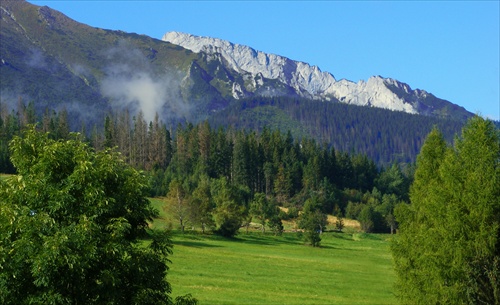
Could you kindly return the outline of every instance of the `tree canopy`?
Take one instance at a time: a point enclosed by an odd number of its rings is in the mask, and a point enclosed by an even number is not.
[[[156,214],[147,197],[147,181],[143,175],[125,163],[117,152],[106,150],[97,153],[73,136],[66,140],[53,140],[45,133],[38,132],[31,128],[25,131],[23,137],[15,137],[10,145],[12,163],[19,174],[5,181],[0,181],[0,302],[4,304],[168,304],[173,303],[169,295],[171,288],[166,280],[168,256],[171,252],[172,246],[167,234],[160,232],[150,232],[148,242],[139,241],[139,237],[146,237],[148,223]]]
[[[410,190],[411,205],[399,205],[396,209],[396,217],[400,224],[400,233],[393,244],[392,248],[398,280],[397,285],[397,292],[402,304],[500,304],[500,165],[500,133],[492,122],[479,117],[473,117],[466,125],[452,147],[447,147],[439,130],[433,130],[427,138],[418,157],[414,180]]]

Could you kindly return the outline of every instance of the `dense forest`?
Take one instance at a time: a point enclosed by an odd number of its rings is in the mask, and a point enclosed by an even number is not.
[[[284,132],[291,131],[294,138],[313,138],[320,143],[327,143],[339,151],[352,152],[366,155],[378,165],[386,166],[396,162],[413,163],[427,135],[435,125],[443,134],[446,139],[450,144],[463,126],[464,121],[442,117],[418,115],[372,107],[350,105],[338,102],[328,102],[298,98],[280,97],[254,97],[250,99],[235,101],[223,110],[215,113],[207,119],[213,127],[224,127],[231,126],[237,129],[241,129],[261,131],[265,126],[271,126]]]
[[[291,132],[263,127],[256,131],[227,127],[212,128],[209,122],[180,124],[172,131],[157,117],[147,124],[141,112],[133,118],[126,110],[106,117],[102,125],[89,132],[82,130],[79,137],[88,142],[96,151],[115,148],[130,165],[147,173],[150,184],[150,196],[166,196],[182,229],[188,224],[203,229],[211,229],[226,235],[234,235],[241,225],[247,224],[254,219],[260,219],[264,230],[266,224],[279,232],[281,219],[298,218],[298,211],[311,211],[302,215],[299,222],[303,228],[309,223],[305,216],[311,214],[313,227],[324,231],[326,214],[359,219],[364,231],[371,232],[392,232],[396,226],[393,215],[394,207],[399,203],[408,200],[408,191],[413,175],[412,164],[394,163],[382,168],[364,154],[348,153],[306,136],[294,138]],[[38,123],[38,129],[49,133],[49,137],[55,139],[66,139],[71,137],[65,112],[46,112],[39,121],[31,106],[20,106],[21,111],[2,116],[1,126],[1,155],[0,172],[12,172],[7,145],[9,139],[30,124]],[[279,210],[278,206],[288,208],[287,212]]]
[[[338,151],[365,155],[380,167],[386,167],[394,163],[413,163],[427,134],[436,126],[442,132],[446,142],[451,143],[462,127],[465,121],[433,116],[415,115],[384,109],[351,105],[333,101],[327,102],[287,97],[252,97],[254,98],[234,101],[224,109],[209,112],[195,120],[189,120],[195,125],[206,119],[212,128],[218,128],[253,131],[261,133],[264,127],[284,133],[290,132],[293,138],[299,141],[305,137],[334,148]],[[3,143],[25,125],[40,122],[44,131],[51,131],[51,133],[68,133],[69,130],[82,132],[86,137],[91,138],[103,133],[105,116],[101,114],[88,120],[83,120],[81,114],[76,115],[72,112],[61,108],[57,113],[48,109],[38,109],[32,101],[27,105],[20,99],[15,106],[0,100],[0,131]],[[147,130],[152,122],[139,122],[145,118],[137,113],[132,114],[116,113],[108,116],[123,116],[119,128],[125,127],[125,132],[137,124],[145,125]],[[160,119],[174,137],[178,123],[186,125],[186,118],[170,116],[165,121],[160,114],[157,125]],[[0,159],[5,158],[7,150],[0,148]],[[98,147],[104,143],[94,143]],[[83,117],[90,118],[90,114]],[[17,110],[12,112],[12,107]]]

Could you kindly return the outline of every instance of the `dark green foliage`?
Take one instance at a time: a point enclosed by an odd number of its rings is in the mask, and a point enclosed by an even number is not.
[[[344,221],[342,216],[338,215],[340,216],[337,216],[337,221],[336,219],[335,226],[336,230],[339,230],[337,231],[342,232],[343,229],[345,225],[344,226]]]
[[[299,220],[299,228],[304,229],[304,235],[305,239],[311,246],[316,247],[320,247],[321,238],[320,236],[323,231],[326,230],[327,220],[327,215],[322,212],[321,206],[317,199],[312,197],[306,201]]]
[[[215,204],[215,208],[213,211],[213,216],[216,227],[215,233],[225,237],[232,237],[237,234],[238,231],[242,224],[246,208],[244,204],[244,195],[234,186],[228,183],[227,179],[223,177],[212,181],[211,190],[211,194]]]
[[[386,194],[395,194],[398,198],[403,199],[408,192],[407,186],[408,186],[405,182],[405,178],[400,168],[397,164],[393,164],[390,168],[388,168],[380,174],[375,183],[377,188],[381,193]]]
[[[328,102],[286,97],[254,97],[250,99],[241,100],[232,103],[225,109],[216,113],[208,119],[212,126],[231,126],[238,129],[255,130],[262,131],[266,125],[283,132],[290,131],[296,139],[313,138],[321,143],[328,143],[338,151],[345,152],[354,152],[358,154],[365,155],[376,164],[385,166],[394,163],[413,163],[425,138],[435,124],[440,128],[448,141],[452,141],[454,135],[459,132],[465,120],[459,119],[449,119],[442,117],[415,115],[382,109],[350,105],[337,102]],[[270,112],[280,114],[267,117],[263,114]],[[368,181],[372,176],[359,177]],[[370,190],[370,185],[365,183],[366,190]],[[348,184],[342,187],[352,187]]]
[[[357,218],[361,225],[361,229],[365,232],[369,233],[374,232],[381,232],[385,231],[385,223],[382,214],[375,209],[372,205],[364,205],[359,214]]]
[[[187,295],[175,297],[175,305],[195,305],[199,304],[198,300],[190,295],[192,294],[187,294]]]
[[[254,198],[250,204],[250,214],[256,218],[257,218],[262,227],[262,232],[265,232],[265,227],[268,219],[272,218],[272,217],[277,215],[277,206],[271,202],[266,198],[265,194],[261,193],[255,193]]]
[[[209,178],[206,176],[202,176],[200,180],[198,185],[193,192],[191,198],[190,206],[191,218],[192,222],[200,225],[202,229],[203,234],[207,228],[212,229],[214,225],[212,214],[215,206],[211,193],[211,187]]]
[[[165,278],[168,268],[166,264],[172,247],[169,237],[161,232],[153,232],[149,235],[151,242],[146,246],[138,244],[138,238],[147,236],[148,222],[157,214],[146,197],[147,187],[145,177],[122,161],[116,152],[108,150],[96,153],[85,144],[76,139],[62,141],[50,140],[47,134],[37,132],[32,128],[25,131],[22,137],[15,137],[11,144],[12,161],[19,174],[0,184],[0,292],[0,303],[5,304],[170,304],[171,287]]]
[[[349,201],[346,207],[346,217],[352,219],[358,219],[360,213],[364,205],[362,203],[358,202]]]
[[[268,224],[271,230],[275,235],[279,235],[281,236],[284,230],[283,224],[281,219],[278,215],[274,214],[276,215],[272,215],[270,219]]]
[[[398,278],[397,291],[401,302],[405,304],[500,304],[500,289],[498,284],[500,249],[500,168],[500,132],[491,122],[479,117],[473,117],[464,128],[461,137],[457,138],[453,147],[447,147],[442,135],[435,129],[430,133],[417,160],[415,178],[410,190],[411,205],[398,205],[395,211],[401,233],[392,245],[392,250]]]

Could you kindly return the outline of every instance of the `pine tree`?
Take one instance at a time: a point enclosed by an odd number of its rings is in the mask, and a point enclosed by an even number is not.
[[[444,207],[444,204],[436,200],[433,191],[442,183],[438,173],[446,151],[446,144],[441,133],[434,128],[427,138],[417,158],[417,168],[415,174],[415,180],[411,187],[410,194],[411,206],[400,206],[396,211],[396,217],[400,224],[400,234],[392,245],[392,249],[398,277],[397,288],[402,304],[424,304],[427,300],[436,303],[437,295],[435,288],[438,272],[435,265],[434,257],[427,257],[427,251],[439,251],[436,238],[439,238],[435,222],[442,214],[440,207]],[[432,235],[428,234],[427,230],[432,230],[437,234]]]

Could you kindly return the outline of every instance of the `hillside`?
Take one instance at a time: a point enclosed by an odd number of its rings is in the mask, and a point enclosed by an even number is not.
[[[326,103],[319,101],[283,98],[253,98],[231,103],[227,108],[211,116],[209,122],[215,127],[221,126],[225,127],[232,126],[239,129],[260,130],[265,126],[285,132],[290,130],[294,138],[313,138],[320,143],[328,143],[338,151],[353,152],[365,154],[380,165],[388,165],[393,162],[413,162],[419,152],[420,148],[428,133],[436,126],[442,131],[447,141],[452,142],[455,135],[459,133],[463,125],[462,121],[406,113],[378,108],[371,108],[340,103]]]
[[[19,108],[32,103],[38,120],[51,111],[66,112],[71,130],[103,130],[105,115],[129,110],[133,119],[141,110],[146,122],[153,121],[156,112],[171,130],[180,122],[197,123],[207,119],[215,126],[234,126],[240,128],[260,129],[264,124],[283,131],[290,129],[295,137],[311,136],[320,141],[329,143],[338,149],[368,154],[381,165],[397,161],[413,161],[426,134],[434,124],[442,126],[447,139],[451,140],[465,119],[473,115],[463,108],[396,80],[374,76],[365,82],[355,83],[344,80],[337,81],[330,72],[322,72],[318,67],[276,55],[262,53],[245,46],[234,45],[229,42],[170,32],[164,38],[172,43],[137,34],[96,28],[74,21],[63,14],[48,7],[40,7],[24,1],[2,1],[0,5],[1,28],[0,63],[0,118],[6,122],[7,116],[19,112]]]
[[[2,103],[14,108],[20,97],[26,102],[34,101],[37,113],[42,114],[46,108],[58,110],[65,108],[75,122],[74,126],[79,126],[79,121],[84,121],[88,126],[101,121],[105,114],[113,109],[128,109],[135,113],[142,110],[147,118],[152,119],[156,111],[166,120],[172,118],[195,120],[204,116],[208,109],[215,108],[226,101],[207,81],[206,65],[201,55],[171,44],[142,35],[94,28],[77,22],[50,8],[32,5],[24,1],[2,1],[0,13],[1,18],[0,73],[1,77],[0,88]]]

